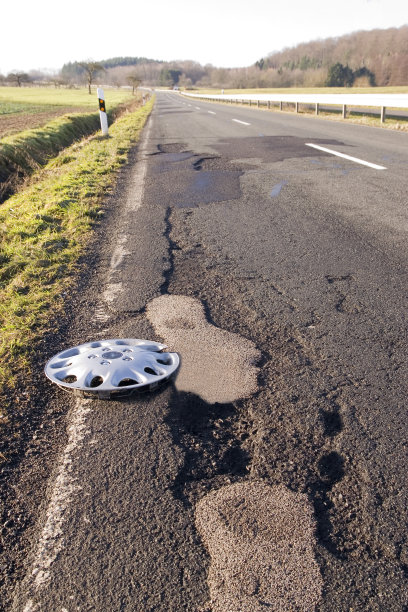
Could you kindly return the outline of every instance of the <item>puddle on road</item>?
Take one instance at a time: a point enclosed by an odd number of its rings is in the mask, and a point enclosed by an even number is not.
[[[270,193],[270,197],[277,197],[280,193],[282,189],[286,184],[287,186],[287,181],[283,181],[274,186]]]
[[[244,610],[248,612],[260,612],[266,609],[313,611],[319,602],[322,589],[322,579],[313,552],[315,527],[312,508],[305,495],[293,492],[281,485],[273,487],[261,482],[244,482],[229,485],[210,493],[200,500],[196,508],[196,524],[212,560],[208,576],[211,598],[211,608],[213,612],[224,612],[228,610]]]
[[[254,365],[262,356],[252,342],[238,335],[216,327],[207,321],[202,303],[197,299],[180,295],[164,295],[151,301],[147,307],[147,316],[160,336],[169,347],[181,355],[181,367],[174,385],[180,391],[193,392],[209,403],[227,403],[252,395],[257,389],[257,380],[258,368]]]

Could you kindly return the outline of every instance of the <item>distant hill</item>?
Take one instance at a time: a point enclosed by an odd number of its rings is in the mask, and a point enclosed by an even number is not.
[[[368,31],[360,31],[339,37],[312,41],[272,53],[258,61],[252,66],[240,68],[217,68],[211,65],[203,66],[193,60],[182,60],[167,62],[141,57],[115,57],[99,61],[106,70],[102,78],[104,84],[118,86],[129,85],[129,78],[138,77],[144,86],[168,86],[234,88],[261,88],[343,86],[389,86],[408,85],[408,24],[399,28],[379,29]],[[85,73],[79,62],[66,63],[61,70],[60,76],[67,83],[80,83],[85,81]]]
[[[408,85],[408,24],[399,28],[379,29],[368,31],[359,31],[336,38],[330,38],[303,43],[291,48],[287,48],[282,51],[269,54],[266,58],[262,58],[256,65],[260,70],[277,70],[280,74],[298,71],[304,73],[322,71],[328,72],[330,68],[337,64],[351,69],[356,75],[356,80],[360,79],[362,84],[370,84],[370,75],[374,75],[371,85],[374,81],[377,86],[398,85]]]
[[[129,66],[136,66],[157,63],[161,63],[157,60],[140,57],[116,57],[109,59],[98,61],[105,69]],[[82,68],[79,62],[70,62],[63,65],[60,73],[62,78],[67,80],[74,79],[84,74],[84,68]]]
[[[158,60],[145,58],[146,57],[116,57],[105,60],[99,61],[106,69],[115,67],[120,66],[133,66],[142,64],[157,63],[162,63]]]

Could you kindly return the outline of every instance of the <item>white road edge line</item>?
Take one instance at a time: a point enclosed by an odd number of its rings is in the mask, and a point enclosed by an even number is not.
[[[216,115],[217,114],[213,111],[206,111],[210,114]]]
[[[65,546],[64,534],[66,527],[66,514],[69,506],[75,503],[75,495],[83,488],[76,476],[75,458],[87,444],[95,444],[95,438],[88,440],[91,432],[87,422],[94,400],[77,397],[75,404],[69,413],[67,430],[68,434],[67,444],[59,458],[56,476],[52,481],[52,494],[46,511],[45,520],[35,547],[31,566],[23,580],[23,589],[14,598],[14,609],[20,609],[24,612],[38,612],[42,604],[38,601],[41,589],[45,587],[51,578],[54,562]],[[141,207],[143,195],[145,178],[147,171],[147,150],[154,117],[150,117],[140,139],[138,161],[131,176],[132,196],[128,195],[125,204],[125,210],[133,212]],[[122,283],[112,284],[112,275],[120,264],[126,252],[124,251],[127,237],[122,234],[112,255],[106,284],[101,301],[106,313],[106,302],[111,302],[122,289]],[[95,312],[95,317],[105,323],[106,319],[100,318],[98,311],[101,307],[101,302]],[[25,604],[22,609],[20,605],[24,598]]]
[[[384,170],[388,168],[375,164],[339,152],[311,143],[305,143],[305,145],[331,154],[339,157],[347,159],[366,166],[379,170]]]
[[[32,612],[38,608],[33,604],[33,600],[38,592],[50,578],[52,564],[64,547],[64,532],[67,508],[73,503],[76,493],[80,491],[82,487],[75,475],[73,456],[86,444],[85,440],[90,431],[88,427],[87,417],[90,412],[92,400],[82,400],[78,398],[75,406],[70,414],[70,421],[68,429],[68,442],[59,461],[57,475],[53,483],[53,492],[46,513],[46,520],[36,547],[36,551],[30,572],[26,576],[24,582],[27,588],[29,597],[22,612]]]
[[[251,124],[237,119],[233,119],[231,120],[240,124],[246,125],[247,126],[251,125]]]

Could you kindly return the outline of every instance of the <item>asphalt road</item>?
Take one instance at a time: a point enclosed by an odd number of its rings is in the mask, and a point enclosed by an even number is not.
[[[185,347],[185,375],[157,393],[114,402],[76,399],[58,390],[45,392],[49,410],[67,411],[67,437],[60,442],[46,487],[21,487],[21,494],[37,508],[20,583],[14,588],[11,611],[169,611],[242,610],[401,611],[407,609],[407,361],[406,300],[408,135],[374,128],[187,100],[176,94],[160,93],[141,145],[122,174],[117,191],[106,201],[106,214],[89,260],[87,282],[75,298],[74,313],[63,342],[73,345],[100,338],[147,338]],[[257,368],[255,388],[238,384],[235,368]],[[291,568],[291,578],[280,593],[278,565]],[[245,360],[245,347],[259,352],[256,361]],[[271,547],[268,560],[257,556],[266,543]],[[190,361],[198,380],[188,388]],[[213,532],[226,540],[222,550],[214,543]],[[307,561],[299,572],[292,564],[303,556]],[[282,517],[271,537],[270,525],[281,512]],[[272,548],[277,537],[291,549]],[[340,157],[310,144],[355,158]],[[265,581],[276,584],[276,589],[264,590]],[[26,469],[32,469],[33,459],[27,456]],[[248,558],[239,558],[240,546]]]

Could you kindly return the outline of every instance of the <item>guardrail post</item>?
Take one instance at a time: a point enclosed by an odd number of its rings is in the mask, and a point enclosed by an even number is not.
[[[259,100],[257,100],[257,106],[259,109],[260,104]]]
[[[299,104],[297,101],[295,104],[295,112],[298,113],[299,111]]]
[[[279,104],[280,104],[280,110],[281,112],[283,108],[283,104],[281,100]]]
[[[271,101],[268,101],[267,106],[267,107],[269,111],[271,106],[270,102]]]
[[[318,115],[319,113],[319,103],[315,103],[315,114]]]
[[[342,118],[345,119],[347,115],[347,107],[344,103],[342,109]]]
[[[381,123],[383,123],[385,122],[386,114],[386,108],[387,107],[383,106],[381,108]]]

